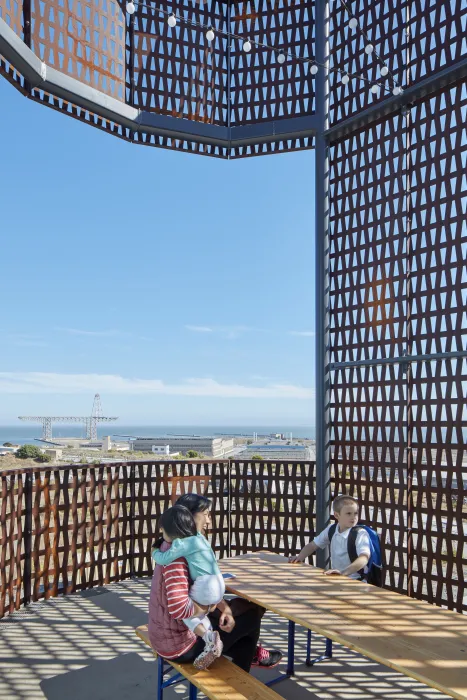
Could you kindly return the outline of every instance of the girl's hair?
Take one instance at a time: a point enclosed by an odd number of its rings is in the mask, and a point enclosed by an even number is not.
[[[171,539],[184,538],[197,535],[197,529],[192,514],[189,509],[177,503],[172,507],[166,510],[160,517],[158,524]],[[160,537],[153,545],[154,548],[160,548],[164,537]]]
[[[183,506],[189,510],[193,515],[199,512],[202,512],[210,509],[212,504],[210,500],[204,496],[194,493],[188,493],[179,497],[179,498],[176,502],[175,506]]]

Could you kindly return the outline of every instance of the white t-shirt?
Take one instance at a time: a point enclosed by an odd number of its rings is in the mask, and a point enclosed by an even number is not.
[[[337,525],[331,541],[331,568],[340,570],[341,571],[351,565],[350,558],[348,554],[348,538],[351,530],[350,528],[341,533]],[[358,556],[365,554],[369,557],[371,553],[368,533],[363,528],[358,531],[356,542],[356,550]],[[331,524],[325,530],[315,537],[313,541],[318,548],[322,549],[329,545],[329,531]],[[348,577],[356,579],[360,578],[358,571]]]

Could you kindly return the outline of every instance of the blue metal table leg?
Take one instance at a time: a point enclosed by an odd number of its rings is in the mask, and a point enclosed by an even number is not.
[[[286,672],[287,676],[292,676],[294,672],[294,655],[295,633],[295,622],[289,620],[288,637],[288,660]]]
[[[190,683],[189,686],[189,700],[197,700],[198,690],[198,688],[194,685]]]
[[[319,662],[332,658],[333,653],[332,648],[332,640],[327,638],[326,637],[326,641],[325,654],[314,659],[311,659],[311,630],[308,630],[307,643],[307,647],[306,666],[312,666]]]
[[[163,689],[164,667],[164,661],[162,657],[158,656],[157,659],[157,700],[163,700]]]
[[[289,620],[288,633],[288,660],[286,672],[285,674],[280,675],[273,679],[265,683],[265,685],[270,686],[287,679],[294,674],[294,654],[295,632],[295,623]]]

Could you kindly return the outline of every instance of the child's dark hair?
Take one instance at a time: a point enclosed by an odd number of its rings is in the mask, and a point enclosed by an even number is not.
[[[166,534],[172,539],[183,538],[197,535],[197,528],[192,514],[189,509],[181,505],[175,505],[164,512],[160,517],[158,524],[159,528],[163,528]],[[164,540],[162,536],[154,543],[153,547],[158,549]]]
[[[184,506],[190,510],[193,515],[200,512],[203,512],[210,509],[212,505],[211,501],[206,497],[202,495],[195,493],[188,493],[179,497],[175,505],[180,505]]]

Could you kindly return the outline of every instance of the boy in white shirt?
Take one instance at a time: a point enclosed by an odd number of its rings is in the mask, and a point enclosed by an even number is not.
[[[355,498],[345,495],[340,495],[334,500],[333,507],[334,516],[337,522],[337,526],[331,539],[331,569],[323,572],[327,575],[340,574],[355,579],[361,579],[359,572],[368,564],[371,553],[369,535],[362,527],[358,532],[355,544],[357,555],[355,561],[351,562],[348,552],[348,538],[352,528],[358,524],[358,502]],[[329,529],[334,526],[330,525],[311,542],[305,546],[297,556],[290,557],[289,563],[303,563],[306,558],[315,553],[318,549],[322,549],[329,545]]]

